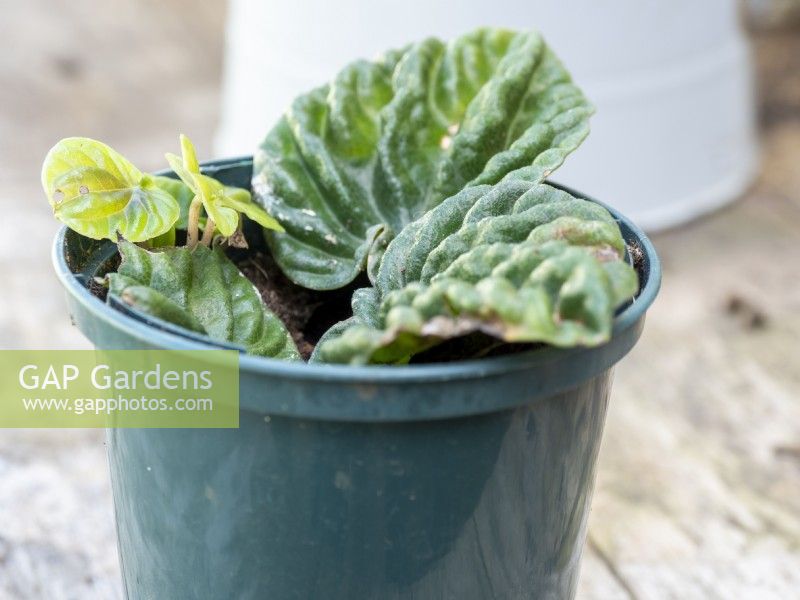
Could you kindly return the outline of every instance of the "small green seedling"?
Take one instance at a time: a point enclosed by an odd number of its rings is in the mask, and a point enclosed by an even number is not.
[[[187,197],[187,187],[192,196],[186,217],[187,247],[193,247],[199,242],[209,247],[217,231],[224,239],[233,236],[241,229],[241,214],[246,215],[267,229],[283,231],[282,226],[258,205],[253,203],[249,190],[225,186],[218,181],[201,173],[193,144],[186,136],[180,135],[183,159],[171,154],[165,156],[182,183],[169,178],[143,173],[123,156],[102,142],[87,138],[66,138],[57,143],[46,156],[42,171],[42,183],[56,218],[80,234],[95,239],[125,240],[151,246],[174,245],[174,228],[181,218],[181,201]],[[199,228],[204,222],[203,237],[199,240]],[[204,208],[207,218],[202,215]]]
[[[42,183],[56,218],[78,233],[94,239],[108,239],[117,243],[122,260],[120,268],[106,276],[110,296],[139,311],[187,329],[242,348],[248,352],[288,360],[300,358],[294,343],[283,324],[263,304],[257,290],[225,255],[220,244],[210,248],[215,238],[241,247],[242,214],[266,228],[281,231],[280,224],[252,201],[249,190],[226,186],[201,172],[193,144],[187,137],[180,135],[183,159],[168,153],[167,158],[180,180],[143,173],[124,157],[103,143],[87,138],[67,138],[56,144],[47,155],[42,170]],[[186,246],[175,247],[176,227],[186,228]]]
[[[170,166],[194,195],[188,210],[187,246],[191,248],[199,242],[206,246],[210,245],[216,230],[224,237],[231,237],[241,228],[241,213],[266,228],[279,232],[284,231],[280,224],[258,205],[252,202],[250,192],[244,189],[225,186],[218,181],[201,172],[193,144],[186,136],[180,135],[182,157],[167,153],[166,158]],[[197,238],[202,208],[208,216],[201,240]]]

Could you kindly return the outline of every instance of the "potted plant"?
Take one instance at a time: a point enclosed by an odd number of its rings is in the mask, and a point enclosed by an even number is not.
[[[445,44],[433,38],[345,68],[331,83],[298,98],[251,158],[198,163],[191,142],[182,137],[182,157],[167,155],[172,172],[147,176],[105,145],[79,137],[58,142],[44,162],[43,183],[56,215],[67,225],[55,241],[54,260],[74,322],[99,348],[240,349],[240,427],[236,429],[109,429],[109,453],[125,594],[134,598],[569,598],[574,592],[613,366],[634,346],[661,279],[656,253],[643,233],[611,208],[545,180],[586,137],[591,106],[538,34],[481,29]]]

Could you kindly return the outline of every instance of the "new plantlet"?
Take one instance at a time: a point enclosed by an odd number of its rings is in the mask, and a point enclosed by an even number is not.
[[[125,240],[151,246],[173,246],[175,241],[174,228],[181,225],[187,229],[187,247],[194,247],[198,242],[198,228],[204,223],[202,244],[209,246],[216,231],[226,238],[235,234],[240,226],[242,213],[266,228],[282,231],[280,224],[252,201],[248,190],[222,185],[219,181],[200,173],[193,144],[186,136],[180,135],[183,159],[167,153],[167,159],[182,181],[143,173],[122,155],[103,143],[89,138],[66,138],[57,143],[47,154],[42,169],[42,183],[56,218],[78,233],[94,239]],[[202,213],[204,208],[209,217],[207,221]]]
[[[167,153],[166,158],[172,169],[188,187],[194,195],[188,209],[187,238],[186,246],[193,248],[199,242],[206,246],[211,244],[215,231],[227,238],[234,235],[240,227],[240,214],[244,214],[265,228],[280,232],[284,231],[282,226],[259,206],[252,203],[249,191],[239,188],[228,187],[208,176],[201,173],[194,146],[186,136],[180,135],[182,157]],[[199,227],[202,208],[208,214],[201,240],[199,236]]]
[[[241,274],[220,248],[209,249],[216,231],[226,239],[241,231],[241,213],[267,228],[280,229],[280,225],[261,208],[252,203],[248,190],[223,185],[200,171],[193,144],[182,134],[183,159],[168,154],[168,159],[182,180],[144,174],[118,153],[103,143],[86,138],[68,138],[55,145],[46,156],[42,172],[42,181],[56,217],[78,233],[96,239],[108,239],[118,243],[122,262],[117,272],[106,274],[110,296],[139,311],[182,327],[240,347],[248,352],[287,359],[299,358],[292,339],[282,324],[262,303],[257,291]],[[174,247],[176,226],[188,229],[186,247]],[[203,224],[202,240],[197,234]]]

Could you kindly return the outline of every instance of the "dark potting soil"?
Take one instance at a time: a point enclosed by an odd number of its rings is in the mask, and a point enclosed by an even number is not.
[[[632,265],[638,276],[640,283],[643,281],[644,269],[644,258],[645,254],[643,249],[634,240],[626,244],[628,252],[632,262]]]
[[[257,288],[265,304],[285,325],[292,336],[303,358],[308,359],[322,335],[333,325],[352,316],[350,300],[355,290],[370,284],[364,275],[345,288],[329,291],[317,291],[306,289],[294,283],[284,275],[270,254],[259,250],[240,257],[236,262],[240,270]]]

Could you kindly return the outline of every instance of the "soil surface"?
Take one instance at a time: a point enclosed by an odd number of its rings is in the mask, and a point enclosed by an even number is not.
[[[265,304],[285,325],[291,334],[303,358],[308,359],[322,335],[333,325],[350,317],[352,313],[350,302],[354,289],[368,285],[366,278],[359,278],[352,284],[342,289],[330,291],[315,291],[304,288],[294,283],[284,275],[270,254],[264,251],[256,251],[233,257],[235,262],[244,275],[256,286]]]

